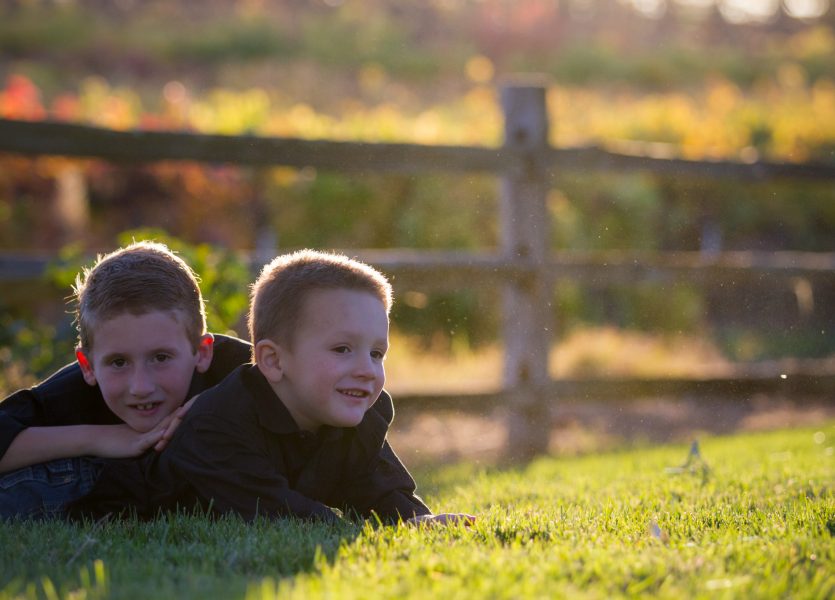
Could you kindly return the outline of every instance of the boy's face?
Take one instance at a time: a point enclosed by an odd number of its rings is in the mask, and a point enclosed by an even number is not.
[[[210,366],[212,355],[211,336],[207,334],[198,346],[197,353],[193,350],[182,319],[176,311],[153,311],[140,315],[125,313],[104,321],[95,326],[91,353],[79,358],[85,380],[90,386],[98,383],[107,406],[130,427],[139,432],[148,432],[185,401],[194,371],[204,372]]]
[[[275,351],[266,359],[267,365],[259,365],[300,428],[314,432],[322,425],[349,427],[358,425],[366,412],[377,399],[385,383],[384,360],[388,347],[388,317],[383,303],[371,293],[347,289],[317,290],[306,298],[300,321],[295,329],[291,348],[264,340]]]

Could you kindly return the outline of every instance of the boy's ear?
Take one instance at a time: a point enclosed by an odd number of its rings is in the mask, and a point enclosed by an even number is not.
[[[87,356],[79,346],[75,351],[76,357],[82,372],[83,377],[86,383],[91,386],[95,386],[97,382],[91,363]]]
[[[254,352],[255,362],[259,369],[268,381],[275,383],[279,382],[283,376],[283,351],[282,347],[273,341],[268,339],[263,339],[255,344]]]
[[[195,367],[197,371],[201,373],[206,372],[211,364],[213,356],[213,347],[214,339],[212,333],[205,333],[200,339],[197,348],[197,362]]]

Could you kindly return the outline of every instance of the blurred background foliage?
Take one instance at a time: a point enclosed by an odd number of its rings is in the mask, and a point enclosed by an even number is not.
[[[536,71],[550,77],[551,144],[562,147],[594,143],[629,152],[638,144],[662,144],[665,152],[689,158],[835,162],[835,15],[827,2],[580,0],[273,0],[205,1],[4,0],[0,6],[0,118],[55,119],[119,129],[135,128],[436,144],[500,145],[502,125],[496,89],[511,74]],[[57,258],[49,280],[31,288],[0,288],[1,390],[34,380],[70,359],[74,333],[61,300],[79,266],[133,237],[152,236],[177,248],[202,276],[212,330],[245,333],[242,323],[251,268],[243,257],[257,248],[257,231],[271,230],[276,247],[488,249],[498,246],[497,181],[485,175],[349,175],[310,169],[249,169],[188,163],[125,165],[88,160],[0,155],[0,251],[44,254]],[[757,250],[835,251],[835,188],[813,181],[743,182],[654,175],[559,172],[548,199],[555,249],[592,251]],[[611,340],[611,326],[658,337],[664,353],[681,352],[728,361],[827,356],[835,352],[833,286],[798,282],[792,286],[763,281],[719,290],[692,285],[586,286],[561,281],[554,295],[559,341],[578,340],[576,332],[599,326],[602,340]],[[448,356],[493,349],[500,316],[496,294],[468,284],[466,290],[441,293],[399,288],[392,321],[416,352]],[[565,360],[554,372],[574,363],[578,374],[610,373],[615,357]],[[674,371],[660,357],[656,375]],[[708,353],[695,350],[706,339],[713,347]],[[664,342],[677,336],[690,344]]]

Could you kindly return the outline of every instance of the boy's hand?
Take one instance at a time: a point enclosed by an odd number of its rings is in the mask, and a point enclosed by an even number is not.
[[[412,525],[446,525],[458,523],[462,523],[466,526],[474,524],[476,520],[475,516],[463,513],[443,513],[435,515],[421,515],[410,518],[405,522]]]
[[[158,452],[162,451],[166,446],[172,437],[175,431],[194,402],[194,397],[182,406],[162,420],[153,431],[161,430],[161,435],[154,445],[154,450]]]
[[[145,433],[138,432],[125,424],[98,426],[96,429],[93,455],[109,458],[126,458],[138,456],[158,442],[164,432],[157,428]]]

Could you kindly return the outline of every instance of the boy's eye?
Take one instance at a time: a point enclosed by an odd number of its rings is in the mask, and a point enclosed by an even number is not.
[[[156,354],[153,359],[157,362],[164,362],[171,359],[169,358],[172,358],[168,355],[159,353],[161,354]]]
[[[126,360],[123,358],[115,358],[110,361],[110,365],[114,367],[119,368],[124,367],[126,364]]]
[[[376,360],[383,360],[385,357],[385,352],[380,350],[373,350],[371,353],[372,358]]]
[[[349,347],[345,345],[340,345],[342,346],[337,346],[332,349],[333,352],[342,354],[350,352],[350,348]]]

